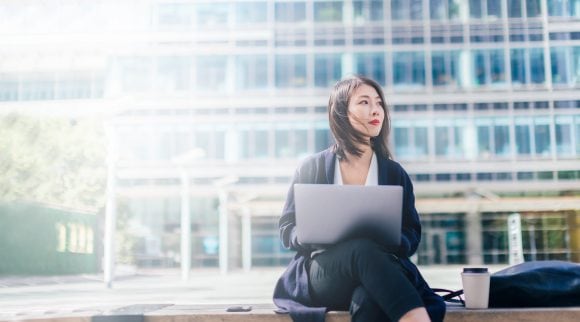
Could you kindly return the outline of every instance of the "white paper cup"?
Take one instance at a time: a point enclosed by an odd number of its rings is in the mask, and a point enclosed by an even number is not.
[[[464,268],[461,274],[465,300],[465,305],[467,309],[483,309],[488,308],[489,300],[490,276],[487,268]]]

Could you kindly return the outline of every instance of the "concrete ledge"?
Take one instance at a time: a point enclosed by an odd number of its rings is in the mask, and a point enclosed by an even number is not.
[[[60,312],[53,314],[46,312],[40,315],[30,316],[15,316],[8,319],[0,318],[0,321],[45,322],[202,322],[287,322],[292,321],[287,314],[277,314],[273,311],[274,306],[270,304],[253,305],[253,310],[249,312],[231,313],[224,311],[229,305],[182,305],[156,304],[154,305],[141,305],[118,308],[109,311],[103,310],[97,312],[93,309],[85,311],[81,310],[67,314]],[[468,310],[458,307],[449,307],[445,320],[447,322],[465,322],[484,321],[505,322],[512,321],[543,322],[547,321],[568,322],[575,322],[580,321],[580,307],[564,308],[502,309]],[[326,322],[350,322],[350,315],[346,312],[328,312]]]
[[[545,308],[523,309],[502,309],[468,310],[461,308],[449,307],[444,321],[449,322],[485,321],[504,322],[518,321],[537,322],[555,321],[562,322],[576,322],[580,321],[580,307],[568,308]],[[253,321],[264,322],[286,322],[291,321],[289,315],[272,313],[273,307],[267,309],[263,308],[254,308],[251,312],[243,313],[226,313],[222,311],[205,310],[193,312],[190,310],[179,309],[178,305],[175,307],[168,307],[162,310],[148,313],[144,317],[144,322],[196,322],[200,321],[209,322],[249,322]],[[350,322],[350,316],[348,312],[329,312],[326,317],[326,322]]]

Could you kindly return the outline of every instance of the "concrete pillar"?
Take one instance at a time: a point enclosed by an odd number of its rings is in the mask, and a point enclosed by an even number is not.
[[[244,207],[242,217],[242,264],[244,271],[248,272],[251,270],[252,260],[252,251],[251,228],[251,215],[249,207]]]
[[[473,265],[479,265],[483,264],[483,251],[482,228],[481,221],[478,204],[478,197],[472,197],[470,201],[472,204],[470,211],[466,215],[466,226],[467,248],[467,256],[468,264]]]
[[[183,281],[189,280],[191,265],[191,225],[190,204],[189,181],[189,177],[183,168],[181,171],[181,245],[180,249],[181,253],[181,276]]]
[[[228,212],[227,208],[228,198],[227,191],[223,189],[219,193],[219,266],[221,274],[227,274],[228,270]]]

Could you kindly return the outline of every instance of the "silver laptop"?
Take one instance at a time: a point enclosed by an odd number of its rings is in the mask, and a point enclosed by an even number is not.
[[[333,244],[345,238],[349,237],[362,227],[366,225],[373,225],[373,232],[382,231],[381,240],[392,245],[399,245],[401,230],[403,190],[401,186],[371,186],[349,185],[315,184],[294,184],[294,190],[297,234],[298,242],[305,244]]]

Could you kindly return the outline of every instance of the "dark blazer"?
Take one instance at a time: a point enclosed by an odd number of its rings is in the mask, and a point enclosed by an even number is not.
[[[303,322],[309,321],[323,322],[327,308],[323,307],[316,307],[309,293],[308,273],[306,267],[313,249],[307,245],[298,244],[295,229],[295,209],[293,184],[298,183],[333,184],[334,178],[335,162],[337,155],[330,148],[306,158],[296,171],[288,193],[282,216],[279,221],[280,235],[284,247],[297,252],[285,271],[278,281],[274,291],[274,302],[278,308],[277,313],[290,313],[293,320]],[[401,243],[397,248],[388,249],[398,257],[400,262],[406,271],[406,275],[417,289],[424,303],[432,321],[443,321],[446,306],[442,298],[434,293],[424,280],[417,268],[408,258],[416,252],[421,236],[421,227],[416,209],[412,183],[407,173],[397,162],[377,156],[379,185],[399,185],[403,187],[403,210]]]

